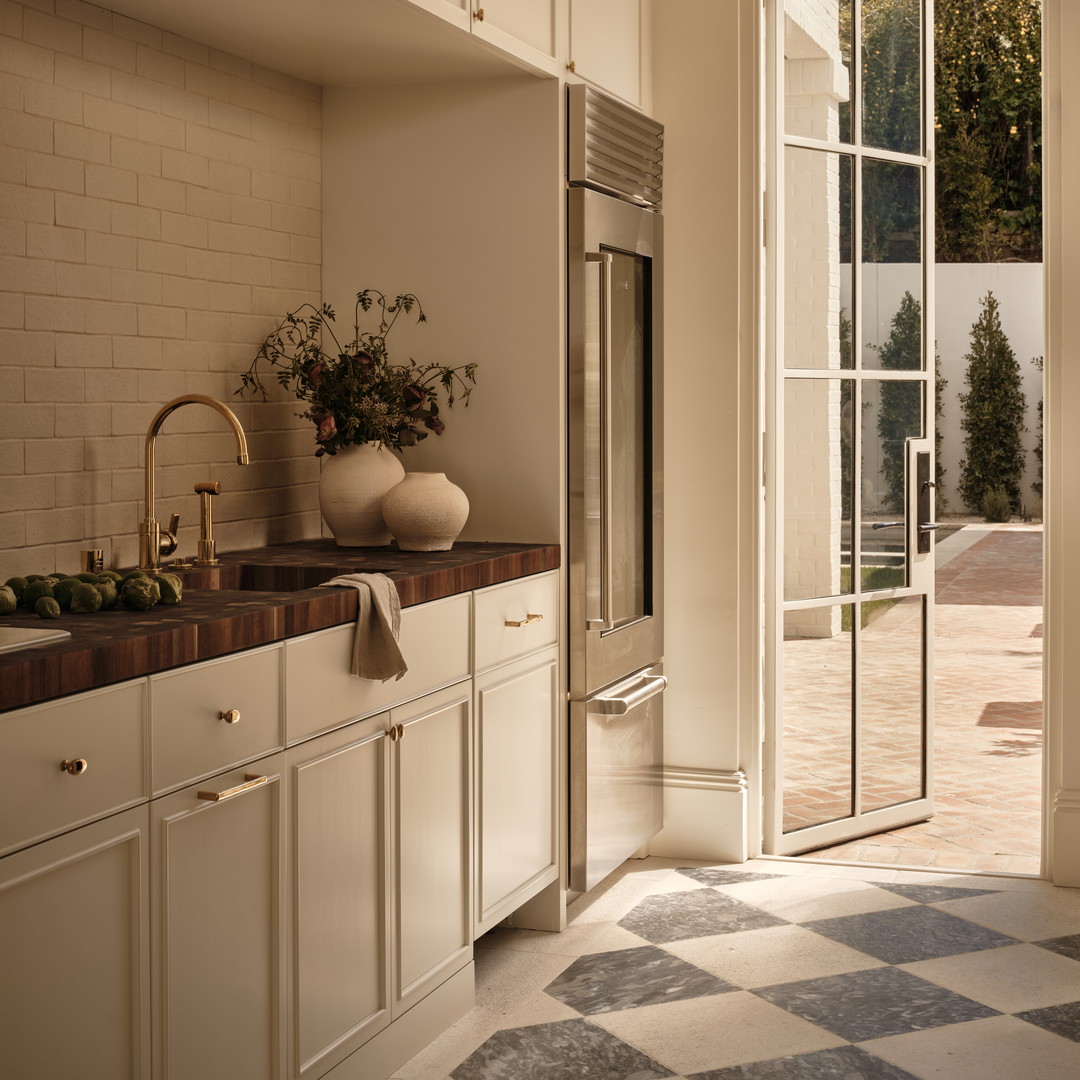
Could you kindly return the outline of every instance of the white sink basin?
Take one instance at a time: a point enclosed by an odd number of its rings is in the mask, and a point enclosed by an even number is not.
[[[72,636],[69,631],[58,629],[32,629],[20,627],[6,627],[0,626],[0,653],[44,645],[57,643],[68,639]]]

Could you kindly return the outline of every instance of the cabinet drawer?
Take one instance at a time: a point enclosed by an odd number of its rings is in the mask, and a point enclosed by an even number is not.
[[[399,644],[409,669],[401,679],[383,683],[356,678],[350,674],[355,624],[339,626],[285,642],[287,740],[289,744],[470,676],[469,632],[470,594],[462,594],[402,610]]]
[[[557,572],[552,571],[479,590],[475,594],[474,625],[474,658],[477,672],[555,644],[558,636],[559,605]]]
[[[149,678],[152,725],[152,787],[155,794],[223,770],[282,747],[281,692],[281,644],[267,648],[252,650]]]
[[[139,680],[0,715],[0,854],[148,799],[146,701],[145,681]],[[67,760],[71,772],[61,767]]]

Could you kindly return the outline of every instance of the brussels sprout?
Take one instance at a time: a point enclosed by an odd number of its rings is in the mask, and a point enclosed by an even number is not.
[[[70,609],[72,597],[76,588],[82,583],[76,578],[70,577],[61,580],[58,584],[53,587],[53,596],[57,601],[62,610]]]
[[[22,594],[27,584],[26,578],[19,576],[14,576],[5,581],[5,586],[10,588],[14,594],[17,602],[21,601]]]
[[[74,575],[79,581],[92,584],[97,581],[97,575],[94,573],[85,571]]]
[[[172,604],[179,603],[182,597],[183,587],[182,579],[177,575],[169,573],[163,573],[157,577],[157,583],[159,587],[161,603]]]
[[[149,579],[151,576],[144,571],[136,569],[122,576],[121,581],[122,584],[134,578],[144,578]]]
[[[116,571],[111,569],[109,570],[105,570],[97,575],[97,581],[101,582],[107,580],[111,581],[118,586],[123,579],[122,575]]]
[[[147,610],[154,606],[160,598],[160,591],[156,582],[148,578],[133,578],[124,583],[120,594],[121,602],[127,607],[137,610]]]
[[[73,592],[70,611],[76,614],[90,614],[98,611],[102,605],[102,596],[96,587],[89,583],[81,583]]]
[[[22,600],[23,606],[30,608],[34,608],[38,599],[42,597],[53,598],[53,586],[43,579],[40,579],[27,585],[23,592]]]
[[[98,591],[102,599],[102,610],[110,610],[116,607],[119,602],[119,594],[114,584],[110,579],[106,581],[94,583],[93,587]]]
[[[16,611],[17,605],[17,600],[14,592],[11,586],[0,586],[0,615],[4,615],[11,614]]]
[[[61,611],[60,606],[54,598],[49,596],[41,596],[37,600],[34,606],[36,612],[42,619],[55,619],[60,617]]]
[[[30,574],[25,576],[25,580],[28,584],[40,580],[46,575],[37,574]]]

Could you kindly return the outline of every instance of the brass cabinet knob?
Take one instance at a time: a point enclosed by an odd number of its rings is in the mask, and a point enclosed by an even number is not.
[[[219,711],[218,718],[228,724],[237,724],[240,720],[240,712],[236,709],[232,709],[225,711]]]
[[[478,8],[474,13],[474,19],[481,22],[484,21],[485,14],[483,8]]]
[[[87,771],[88,767],[88,763],[86,759],[80,758],[74,759],[63,759],[60,764],[60,769],[74,776],[81,775]]]
[[[572,60],[567,63],[567,70],[572,73],[576,73],[576,61]]]

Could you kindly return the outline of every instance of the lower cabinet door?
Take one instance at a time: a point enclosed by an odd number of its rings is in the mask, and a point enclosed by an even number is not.
[[[21,1080],[54,1080],[58,1077],[77,1077],[81,1080],[148,1080],[150,1073],[148,853],[148,810],[142,805],[0,859],[0,1075]]]
[[[465,681],[391,711],[391,795],[394,829],[394,918],[396,954],[393,967],[394,1012],[399,1015],[471,960],[472,946],[470,911],[470,784],[471,682]]]
[[[558,877],[558,717],[557,650],[552,649],[490,671],[476,678],[476,866],[475,937],[485,932]]]
[[[154,1074],[164,1080],[234,1080],[240,1076],[281,1080],[285,1062],[284,895],[284,753],[278,753],[155,800],[151,805],[151,875]]]
[[[388,762],[387,713],[375,717],[314,739],[287,750],[290,812],[290,944],[292,1000],[290,1008],[290,1078],[320,1077],[390,1022],[388,899]]]

